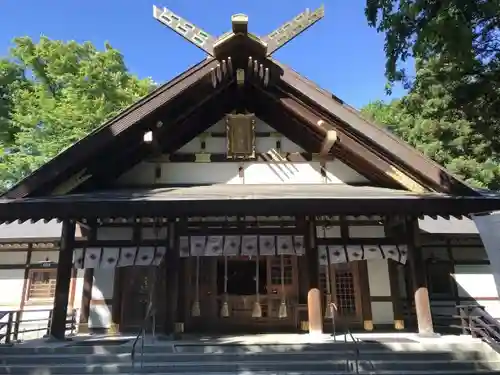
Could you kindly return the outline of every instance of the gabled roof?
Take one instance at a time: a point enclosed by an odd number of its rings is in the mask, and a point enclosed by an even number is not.
[[[208,58],[157,89],[110,120],[98,129],[60,154],[20,182],[4,194],[3,198],[19,198],[66,193],[82,186],[95,186],[92,182],[96,183],[138,162],[152,151],[143,144],[142,138],[144,131],[154,129],[164,151],[170,152],[180,147],[232,109],[244,106],[253,110],[259,117],[277,127],[281,124],[283,132],[295,133],[296,141],[306,146],[310,152],[318,152],[329,130],[334,130],[338,136],[338,140],[330,151],[344,162],[358,170],[362,169],[374,180],[383,181],[385,185],[416,191],[431,191],[466,196],[478,196],[477,192],[444,169],[381,127],[366,120],[360,114],[333,95],[272,58],[266,57],[259,61],[261,74],[251,66],[247,70],[247,82],[244,89],[235,83],[236,68],[246,69],[247,56],[239,40],[238,49],[225,48],[235,56],[216,59]],[[261,71],[269,71],[270,78],[266,81]]]

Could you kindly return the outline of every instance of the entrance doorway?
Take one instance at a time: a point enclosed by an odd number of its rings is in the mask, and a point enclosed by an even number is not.
[[[259,266],[257,271],[257,264],[255,260],[229,258],[227,261],[227,295],[244,296],[256,295],[257,286],[261,295],[267,294],[267,264],[266,259],[259,260]],[[225,292],[225,263],[224,259],[218,259],[217,266],[217,294],[222,296]]]
[[[297,256],[283,256],[283,263],[280,256],[260,256],[257,270],[257,259],[244,257],[227,257],[227,295],[225,291],[225,257],[202,257],[198,260],[200,274],[196,277],[197,262],[195,258],[190,258],[186,278],[187,283],[185,291],[187,297],[185,326],[186,331],[197,332],[236,333],[287,332],[295,331],[298,326],[296,315],[296,309],[298,301],[298,285]],[[193,317],[191,313],[191,307],[196,298],[196,279],[200,282],[198,288],[201,311],[200,317]],[[279,316],[279,309],[283,299],[287,301],[287,317]],[[260,304],[261,317],[251,316],[257,300]],[[222,306],[227,302],[228,314],[222,314]]]

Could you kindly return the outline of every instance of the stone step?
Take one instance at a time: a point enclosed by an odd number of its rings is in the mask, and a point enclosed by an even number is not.
[[[136,361],[150,362],[188,362],[199,363],[233,361],[241,362],[262,361],[308,361],[356,359],[356,352],[343,350],[306,352],[264,352],[199,354],[195,353],[156,353],[147,352],[141,354],[140,349],[135,354]],[[457,353],[449,352],[419,352],[359,351],[358,359],[362,360],[397,361],[420,361],[424,362],[431,361],[461,360],[468,361],[484,361],[500,359],[500,355],[493,351],[486,351],[470,351]],[[114,354],[104,353],[95,353],[91,355],[83,354],[68,354],[64,353],[52,354],[33,354],[29,356],[30,362],[46,366],[53,364],[73,364],[77,362],[84,364],[94,364],[130,362],[131,358],[130,347],[127,352]],[[0,365],[17,365],[26,363],[26,355],[12,354],[0,355]]]
[[[217,375],[232,375],[236,374],[253,375],[353,375],[357,373],[354,371],[344,371],[340,372],[322,371],[317,372],[309,371],[282,371],[278,372],[274,371],[246,371],[237,373],[217,372],[207,372],[203,371],[202,374]],[[480,370],[474,371],[472,372],[467,370],[461,371],[454,370],[452,371],[436,371],[432,372],[432,375],[500,375],[500,371]],[[423,372],[419,371],[410,371],[390,371],[378,372],[378,375],[429,375],[428,371]],[[148,375],[177,375],[180,373],[174,372],[175,373],[167,372],[163,372],[159,373],[148,373]],[[195,372],[186,372],[182,375],[200,375],[200,371]],[[112,375],[132,375],[136,373],[115,373]],[[373,374],[373,372],[368,372],[360,371],[359,374]],[[88,375],[85,373],[76,373],[75,375]]]
[[[359,351],[398,352],[410,351],[417,352],[424,352],[428,351],[445,352],[483,351],[488,346],[482,342],[470,340],[462,343],[421,343],[417,342],[403,343],[394,343],[388,342],[383,344],[362,342],[306,344],[251,344],[247,345],[237,344],[216,344],[212,345],[186,344],[176,344],[166,342],[153,344],[148,343],[144,344],[144,353],[170,353],[217,354],[224,353],[241,354],[265,352],[286,352],[350,351],[361,350]],[[103,344],[98,343],[82,345],[78,342],[70,342],[62,345],[30,346],[22,344],[13,346],[0,346],[0,355],[71,354],[77,354],[88,355],[96,353],[106,353],[110,354],[129,353],[131,349],[131,341],[114,344],[107,343]],[[140,350],[142,344],[138,343],[136,351]]]
[[[267,371],[255,371],[229,372],[209,372],[203,371],[202,374],[213,375],[233,375],[237,374],[246,375],[353,375],[357,374],[361,375],[371,375],[375,373],[371,372],[361,371],[357,373],[354,371],[338,371],[334,372],[328,371],[278,371],[280,372],[272,371]],[[451,371],[433,371],[431,375],[500,375],[500,371],[481,370],[473,371],[466,370],[462,371],[453,370]],[[378,375],[429,375],[429,371],[414,371],[410,370],[406,371],[401,371],[391,371],[377,372]],[[178,375],[178,372],[159,372],[157,373],[148,373],[148,375]],[[195,372],[186,372],[182,375],[200,375],[200,371]],[[137,372],[132,373],[113,373],[113,375],[133,375]],[[71,375],[87,375],[87,373],[77,373]]]
[[[357,362],[353,360],[324,360],[320,361],[252,361],[248,362],[234,361],[193,363],[189,362],[146,362],[141,365],[137,362],[134,367],[129,363],[116,362],[97,365],[89,365],[80,363],[66,364],[61,364],[46,366],[34,363],[19,365],[0,366],[0,374],[6,374],[33,375],[47,372],[51,374],[72,375],[83,372],[87,374],[95,374],[138,373],[144,374],[159,373],[212,373],[273,372],[319,372],[342,373],[356,372],[356,367],[361,373],[380,372],[384,373],[388,371],[401,374],[410,371],[426,372],[434,374],[438,371],[447,371],[451,374],[466,371],[473,373],[479,370],[500,371],[500,362],[491,362],[485,363],[477,361],[373,361],[361,360]]]

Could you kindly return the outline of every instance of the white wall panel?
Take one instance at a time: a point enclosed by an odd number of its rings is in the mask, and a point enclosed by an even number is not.
[[[109,328],[112,323],[112,315],[111,310],[112,312],[111,306],[108,305],[92,304],[90,306],[89,320],[88,325],[91,328]]]
[[[133,227],[99,227],[97,230],[97,240],[133,240]]]
[[[319,163],[276,163],[272,162],[266,163],[245,163],[244,170],[244,184],[293,184],[310,183],[308,184],[322,183],[323,179],[320,173],[320,168]]]
[[[349,226],[349,236],[353,238],[385,238],[385,229],[383,225],[369,225],[367,226]]]
[[[93,300],[98,300],[109,299],[113,297],[114,275],[115,269],[111,268],[107,269],[94,269],[94,277],[91,296]]]
[[[494,297],[498,297],[498,293],[493,275],[489,265],[455,265],[455,273],[453,277],[459,286],[458,291],[460,297],[470,297],[479,298],[484,297],[489,298]]]
[[[27,255],[27,251],[23,250],[12,250],[14,251],[4,252],[0,252],[0,264],[6,265],[25,264],[26,262]]]
[[[13,309],[18,309],[22,298],[22,293],[24,282],[24,269],[5,269],[0,271],[0,287],[2,291],[0,294],[0,306],[4,308]]]
[[[38,264],[45,262],[52,262],[57,263],[58,261],[59,255],[59,251],[33,251],[31,255],[31,265]]]
[[[338,183],[344,183],[348,184],[357,183],[369,183],[369,180],[350,167],[338,160],[326,162],[325,168],[326,170],[327,183],[337,184]]]
[[[387,260],[371,260],[367,262],[370,295],[378,297],[390,297],[391,293],[388,264]],[[375,324],[385,324],[394,322],[394,318],[392,302],[379,301],[375,302],[371,302],[373,322]]]

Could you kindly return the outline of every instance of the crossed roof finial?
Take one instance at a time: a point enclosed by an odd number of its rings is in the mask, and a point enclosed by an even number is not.
[[[272,54],[324,17],[324,5],[311,12],[307,9],[269,34],[263,37],[259,37],[248,32],[247,28],[248,24],[248,17],[243,14],[232,15],[232,31],[228,32],[217,38],[204,31],[204,30],[176,14],[166,8],[161,8],[153,6],[153,17],[211,56],[214,56],[214,46],[223,39],[227,39],[230,34],[245,34],[255,39],[255,38],[266,47],[266,57]]]

